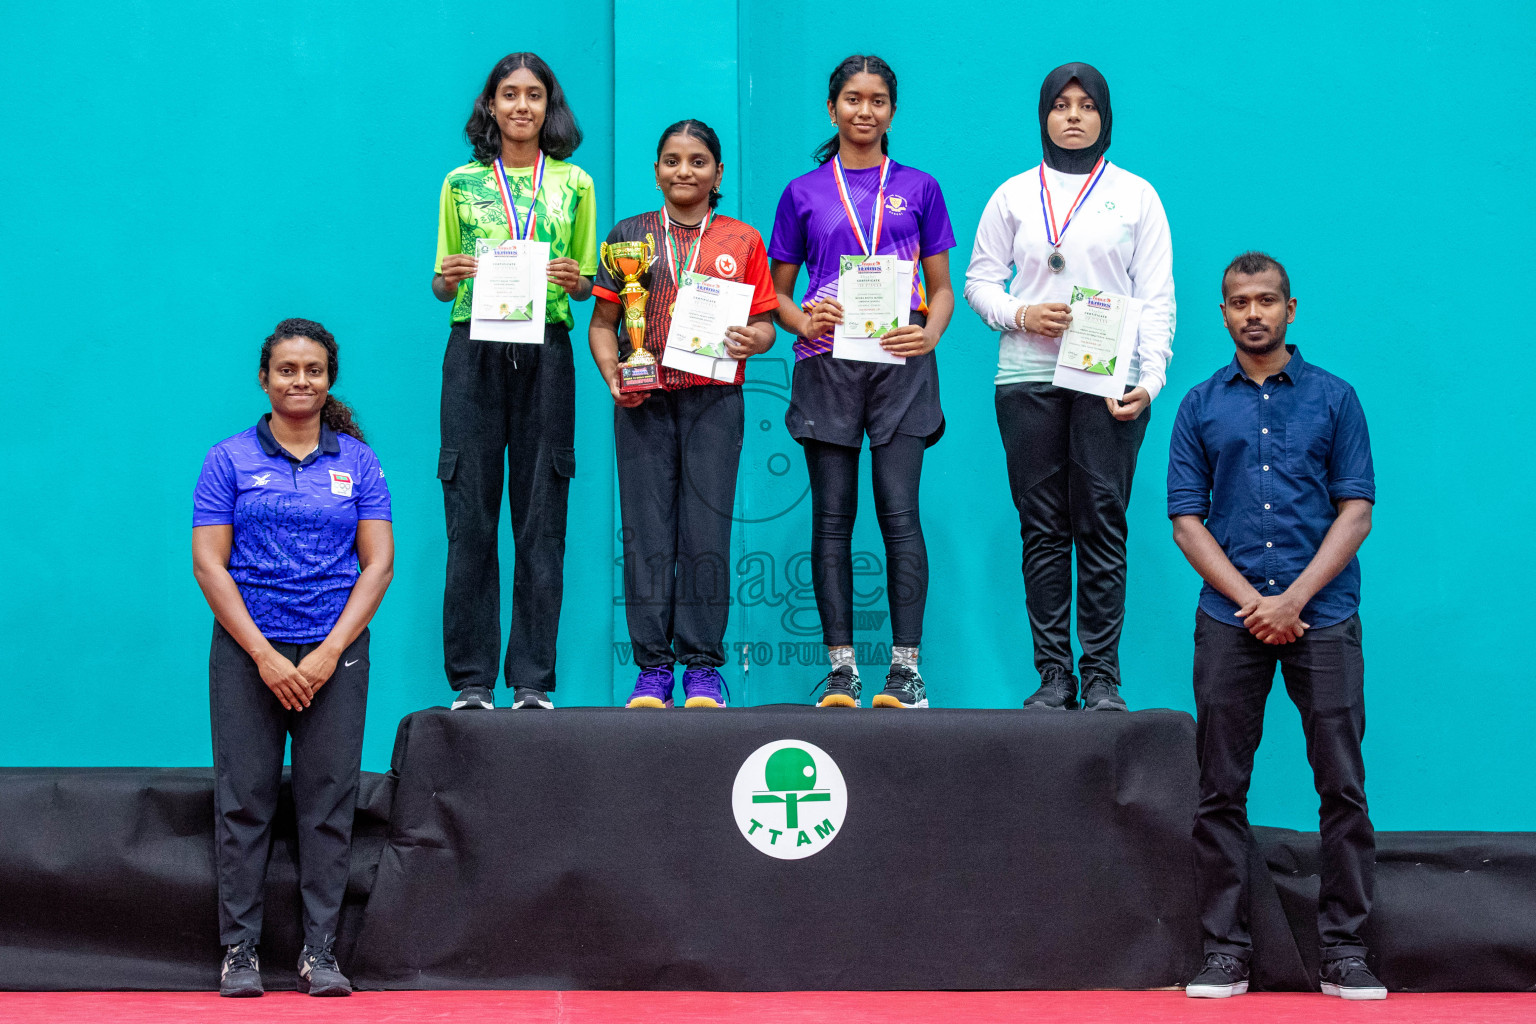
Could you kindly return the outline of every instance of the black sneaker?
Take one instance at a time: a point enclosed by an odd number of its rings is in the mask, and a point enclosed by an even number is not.
[[[553,709],[554,706],[546,691],[530,687],[516,687],[514,693],[514,701],[511,707],[515,709],[526,709],[530,708]]]
[[[919,673],[904,665],[892,665],[887,677],[886,684],[882,692],[874,696],[871,703],[872,707],[907,708],[927,708],[929,704],[926,694],[925,684]]]
[[[860,707],[861,683],[853,669],[842,666],[832,670],[824,680],[811,690],[812,695],[825,686],[825,692],[815,706],[822,707]]]
[[[1083,710],[1094,711],[1104,710],[1127,711],[1127,705],[1119,693],[1119,685],[1103,677],[1092,677],[1083,688],[1081,703]]]
[[[1347,1000],[1379,1000],[1387,998],[1387,989],[1374,975],[1360,956],[1349,956],[1327,961],[1321,965],[1320,976],[1322,994],[1340,997]]]
[[[493,691],[488,687],[476,685],[470,685],[462,688],[457,694],[455,699],[450,706],[451,710],[468,709],[494,709]]]
[[[1039,688],[1024,703],[1024,708],[1029,709],[1064,710],[1076,708],[1077,687],[1075,677],[1055,675],[1043,679]]]
[[[221,968],[219,994],[224,997],[258,997],[264,994],[259,971],[259,959],[256,952],[256,944],[252,939],[228,947]]]
[[[1237,957],[1220,953],[1206,954],[1203,970],[1186,987],[1186,996],[1193,998],[1224,998],[1247,993],[1249,972],[1247,963]]]
[[[352,988],[348,979],[341,972],[329,941],[318,947],[304,946],[298,962],[298,992],[318,997],[351,996]]]

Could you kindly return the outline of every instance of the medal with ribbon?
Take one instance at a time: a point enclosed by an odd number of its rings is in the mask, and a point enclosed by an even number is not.
[[[886,189],[892,161],[883,156],[870,234],[866,236],[854,205],[839,156],[834,155],[832,163],[837,188],[848,220],[863,251],[866,256],[876,255],[882,232]]]
[[[533,238],[536,219],[536,204],[541,191],[544,178],[546,157],[540,150],[534,166],[531,197],[526,224],[521,219],[511,193],[505,168],[499,155],[494,161],[495,178],[506,216],[510,237],[515,240],[528,240]]]
[[[1039,167],[1039,175],[1042,217],[1045,223],[1048,244],[1053,250],[1047,260],[1047,266],[1052,273],[1059,273],[1065,269],[1066,261],[1060,251],[1061,241],[1073,218],[1083,205],[1107,169],[1107,161],[1101,155],[1058,228],[1043,162]]]
[[[703,237],[707,232],[714,216],[714,210],[707,211],[699,229],[699,233],[693,242],[685,265],[679,259],[670,220],[664,204],[660,213],[669,268],[674,283],[679,290],[683,287],[682,275],[685,269],[688,274],[694,274]]]

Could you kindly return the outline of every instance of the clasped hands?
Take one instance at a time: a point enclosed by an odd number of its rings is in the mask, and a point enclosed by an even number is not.
[[[1305,603],[1288,594],[1263,597],[1255,591],[1252,597],[1240,607],[1235,614],[1254,637],[1267,644],[1276,645],[1289,643],[1301,638],[1310,625],[1300,620],[1300,613]]]
[[[303,658],[295,665],[272,647],[255,659],[262,680],[288,711],[300,711],[310,706],[314,696],[334,673],[340,652],[333,652],[324,643]]]

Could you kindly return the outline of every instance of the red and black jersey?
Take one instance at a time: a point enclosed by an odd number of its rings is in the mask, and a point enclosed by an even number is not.
[[[753,286],[754,294],[750,312],[754,315],[776,309],[777,301],[763,241],[753,227],[727,216],[715,215],[702,242],[694,269],[697,273]],[[657,260],[639,282],[649,291],[646,307],[644,347],[660,359],[668,335],[677,289],[666,253],[660,211],[652,211],[621,220],[610,232],[606,242],[643,241],[649,233],[656,246]],[[660,379],[664,389],[673,390],[693,386],[725,383],[660,365]],[[623,280],[616,280],[605,266],[600,265],[594,282],[593,296],[619,303]],[[674,249],[685,262],[700,229],[680,227],[674,223],[671,227]],[[630,347],[621,311],[614,323],[620,339],[620,360],[628,356]],[[742,384],[745,370],[739,365],[734,383]]]

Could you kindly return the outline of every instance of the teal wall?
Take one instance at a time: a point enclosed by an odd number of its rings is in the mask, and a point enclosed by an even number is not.
[[[1070,58],[1096,63],[1112,83],[1117,120],[1112,158],[1157,186],[1173,226],[1181,314],[1169,384],[1154,409],[1132,506],[1131,589],[1123,654],[1131,703],[1187,708],[1195,578],[1171,543],[1162,503],[1167,436],[1179,396],[1231,356],[1216,310],[1219,270],[1237,250],[1260,246],[1286,261],[1301,308],[1292,335],[1310,358],[1355,383],[1373,427],[1379,494],[1375,531],[1364,550],[1371,800],[1379,828],[1536,829],[1528,735],[1536,703],[1525,645],[1533,560],[1522,462],[1529,390],[1515,357],[1532,300],[1536,89],[1528,69],[1529,5],[1472,0],[1449,13],[1394,5],[1292,4],[1257,17],[1214,3],[1100,3],[1074,33],[1044,5],[945,7],[894,0],[869,34],[844,32],[815,4],[575,4],[511,8],[489,29],[444,4],[228,2],[202,20],[178,5],[81,2],[70,24],[40,10],[11,10],[1,47],[0,278],[9,385],[0,412],[10,449],[0,510],[0,764],[207,764],[205,661],[210,618],[189,572],[189,495],[203,452],[264,410],[253,369],[258,341],[285,315],[321,318],[343,343],[342,394],[354,402],[391,477],[399,545],[396,582],[378,617],[365,768],[385,767],[399,716],[445,698],[439,643],[444,535],[435,464],[440,357],[448,313],[427,292],[439,182],[466,154],[459,130],[489,64],[511,49],[539,50],[559,72],[589,139],[574,158],[598,180],[601,225],[655,204],[649,168],[661,127],[697,115],[719,128],[727,151],[726,210],[768,231],[779,192],[826,134],[825,76],[847,52],[880,52],[902,78],[892,154],[939,177],[960,239],[951,266],[961,280],[975,222],[995,185],[1038,160],[1035,94],[1045,70]],[[1031,685],[1016,531],[991,404],[996,339],[963,305],[940,350],[948,433],[928,458],[922,497],[933,575],[924,655],[936,704],[1014,707]],[[823,672],[797,660],[816,636],[813,603],[794,575],[809,534],[804,466],[782,428],[790,344],[786,336],[752,368],[735,546],[741,570],[729,679],[739,703],[798,701]],[[579,353],[578,448],[561,638],[561,704],[610,704],[630,686],[617,570],[610,400]],[[1297,827],[1316,825],[1295,710],[1276,695],[1250,803],[1254,820]],[[886,639],[879,536],[870,515],[858,527],[870,616],[860,641]]]

